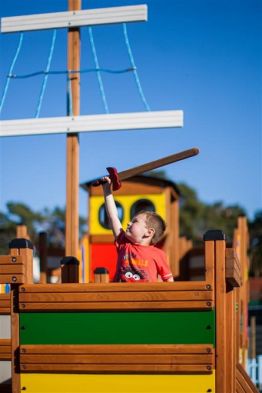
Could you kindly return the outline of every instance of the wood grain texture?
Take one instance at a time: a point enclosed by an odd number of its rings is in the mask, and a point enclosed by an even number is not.
[[[47,345],[40,345],[36,346],[30,345],[25,345],[20,348],[21,371],[55,371],[100,372],[115,372],[119,373],[123,372],[136,373],[150,372],[159,373],[190,373],[194,372],[207,373],[211,373],[214,367],[214,350],[212,345],[115,345],[81,345]]]
[[[226,291],[225,268],[225,249],[226,245],[224,240],[219,240],[214,242],[215,244],[215,265],[216,287],[216,393],[225,393],[226,391],[227,370],[226,365]]]
[[[146,284],[108,284],[103,283],[95,284],[67,284],[25,285],[20,288],[19,301],[19,307],[21,311],[54,310],[119,310],[134,310],[138,309],[143,310],[159,310],[191,309],[206,310],[211,309],[214,305],[214,294],[205,283],[201,282],[195,283],[179,282],[181,283],[158,283],[146,285]]]
[[[11,304],[10,293],[8,294],[0,294],[0,314],[10,314],[11,310]]]
[[[22,264],[23,262],[23,258],[19,255],[14,255],[16,256],[10,255],[1,255],[0,258],[0,265],[13,265]]]
[[[225,270],[227,284],[228,283],[232,288],[236,287],[240,287],[242,283],[241,274],[241,269],[240,262],[237,256],[237,254],[235,250],[231,248],[227,248],[226,251],[226,272]]]
[[[12,356],[11,347],[11,339],[0,339],[0,359],[1,361],[6,360],[11,360]]]
[[[239,393],[243,393],[241,392],[248,393],[259,393],[258,389],[255,386],[252,382],[250,378],[241,364],[238,364],[236,370],[236,375],[237,387],[236,392]]]

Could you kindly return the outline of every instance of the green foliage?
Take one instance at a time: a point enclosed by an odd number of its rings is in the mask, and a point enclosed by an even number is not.
[[[185,236],[191,239],[197,243],[201,241],[205,232],[210,229],[220,229],[225,233],[228,241],[232,241],[233,231],[237,223],[237,217],[245,214],[244,209],[237,205],[229,206],[225,207],[222,202],[216,202],[212,204],[205,204],[199,200],[196,191],[194,190],[184,183],[179,183],[178,187],[181,193],[180,204],[180,233]]]
[[[38,244],[38,234],[42,231],[46,231],[48,235],[48,242],[51,247],[64,248],[65,238],[65,209],[57,207],[53,209],[48,209],[46,208],[39,212],[35,212],[26,205],[21,203],[12,202],[8,202],[6,206],[7,210],[7,213],[0,212],[0,254],[8,254],[8,245],[10,241],[16,237],[16,231],[17,225],[26,225],[28,233],[33,244]],[[80,237],[83,235],[86,224],[86,219],[79,217]]]

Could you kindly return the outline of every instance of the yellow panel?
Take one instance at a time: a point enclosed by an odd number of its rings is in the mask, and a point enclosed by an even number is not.
[[[123,228],[125,228],[130,220],[130,209],[134,202],[138,201],[140,199],[147,199],[151,201],[155,205],[156,211],[165,221],[166,217],[166,211],[165,194],[138,194],[140,195],[135,195],[119,196],[115,197],[115,201],[119,202],[123,206],[124,212]],[[104,202],[103,196],[94,196],[90,198],[90,206],[89,225],[90,235],[112,234],[111,230],[106,229],[101,226],[99,222],[99,209]]]
[[[21,388],[25,387],[27,393],[45,393],[49,392],[54,393],[201,393],[209,391],[215,392],[215,374],[207,375],[104,375],[70,374],[21,374]]]

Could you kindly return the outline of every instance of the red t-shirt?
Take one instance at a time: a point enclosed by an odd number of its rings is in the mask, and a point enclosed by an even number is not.
[[[121,231],[115,242],[118,255],[116,275],[115,276],[114,281],[129,282],[158,282],[158,276],[160,276],[164,282],[173,276],[168,265],[166,255],[162,250],[152,245],[147,246],[138,244],[131,243],[125,236],[125,232]]]

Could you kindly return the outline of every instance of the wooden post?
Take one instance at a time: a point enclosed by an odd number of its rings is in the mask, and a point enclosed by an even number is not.
[[[238,218],[238,223],[240,234],[240,259],[242,267],[242,285],[240,289],[241,301],[241,309],[242,313],[241,318],[242,325],[241,338],[241,344],[242,364],[245,369],[246,367],[247,358],[248,340],[248,299],[249,295],[248,276],[248,268],[249,270],[247,253],[248,249],[248,235],[247,218],[242,216]]]
[[[256,317],[254,316],[251,317],[251,321],[250,332],[251,330],[250,339],[251,343],[250,354],[251,359],[256,359]]]
[[[22,238],[29,239],[29,235],[28,234],[26,225],[17,225],[16,230],[16,237],[18,238]]]
[[[213,260],[215,264],[215,298],[216,320],[216,393],[223,393],[227,392],[226,385],[227,376],[226,359],[226,291],[225,268],[225,251],[226,247],[225,240],[225,236],[223,232],[219,230],[210,230],[204,235],[205,249],[209,254],[206,258],[206,277],[212,277],[212,266],[207,267],[209,260]]]
[[[236,364],[237,364],[241,361],[240,356],[240,288],[236,288],[234,292],[235,313],[236,322],[235,331],[235,350]],[[239,230],[237,227],[234,231],[234,235],[233,242],[234,248],[240,261],[241,271],[241,280],[243,279],[242,272],[242,268],[240,256],[240,237]]]
[[[77,257],[79,236],[78,208],[79,208],[78,194],[79,184],[79,143],[78,134],[67,134],[67,160],[66,183],[66,255]],[[80,28],[68,28],[68,71],[80,69]],[[74,73],[68,75],[70,86],[70,91],[72,95],[71,99],[72,109],[72,113],[70,113],[70,107],[68,107],[68,115],[78,116],[80,113],[80,73]],[[81,10],[81,0],[68,0],[68,4],[69,10]]]
[[[45,232],[40,232],[39,235],[39,249],[40,269],[40,283],[43,284],[47,282],[47,233]]]
[[[77,258],[73,257],[63,257],[61,261],[61,282],[64,283],[79,283],[79,262]]]
[[[12,358],[11,364],[12,378],[12,393],[20,393],[20,381],[19,358],[19,325],[18,298],[18,284],[11,284],[11,336]],[[33,284],[33,246],[30,240],[26,239],[15,239],[10,242],[9,247],[10,251],[10,255],[15,256],[21,255],[25,263],[25,283],[29,284]]]
[[[97,283],[108,283],[109,281],[109,272],[106,268],[102,267],[97,267],[94,271],[94,282]]]
[[[170,228],[172,228],[172,235],[171,252],[172,270],[174,277],[179,276],[179,268],[180,270],[179,261],[179,246],[178,248],[179,240],[179,201],[177,200],[172,200],[172,193],[170,197],[171,198],[170,207],[171,221]]]

